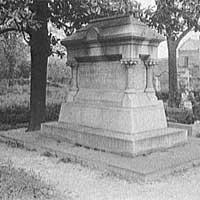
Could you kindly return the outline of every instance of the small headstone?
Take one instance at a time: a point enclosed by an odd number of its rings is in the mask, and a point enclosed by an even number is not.
[[[192,110],[192,102],[187,100],[183,102],[184,109],[185,108],[191,110]]]

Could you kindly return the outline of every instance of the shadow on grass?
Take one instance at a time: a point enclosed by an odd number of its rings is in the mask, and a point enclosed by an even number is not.
[[[23,128],[27,128],[28,127],[28,123],[24,123],[12,124],[8,124],[0,123],[0,131],[5,131],[13,129]]]

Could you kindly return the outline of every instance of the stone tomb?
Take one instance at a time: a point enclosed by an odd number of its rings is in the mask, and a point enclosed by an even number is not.
[[[67,48],[68,56],[68,63],[72,68],[73,77],[71,90],[69,91],[67,102],[62,104],[58,122],[46,123],[42,125],[42,134],[61,139],[66,139],[74,143],[95,149],[126,155],[133,156],[163,148],[168,148],[187,141],[187,132],[183,130],[168,128],[164,109],[163,102],[157,99],[153,86],[153,68],[156,63],[158,44],[165,39],[148,27],[131,16],[115,16],[117,17],[102,18],[94,20],[71,36],[67,37],[62,43]]]

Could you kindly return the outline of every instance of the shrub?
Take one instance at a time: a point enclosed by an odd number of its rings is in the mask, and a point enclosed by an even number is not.
[[[21,105],[11,105],[7,107],[0,107],[0,124],[1,129],[8,129],[5,127],[20,127],[19,123],[20,124],[27,125],[29,121],[30,115],[29,107],[27,105],[23,105],[23,104]],[[53,121],[58,120],[59,113],[60,109],[60,104],[55,103],[53,104],[48,104],[46,108],[46,121]]]
[[[158,92],[157,90],[156,95],[159,100],[163,100],[165,103],[167,101],[169,97],[169,93],[167,92]]]
[[[164,100],[162,101],[167,102],[169,98],[169,92],[164,91],[166,92],[159,91],[161,92],[156,91],[156,95],[159,100]],[[178,108],[181,103],[181,93],[182,92],[178,91],[176,97],[175,102],[176,100],[176,105]]]
[[[16,84],[13,86],[7,89],[6,94],[0,95],[0,129],[5,129],[7,130],[11,128],[15,128],[27,126],[27,125],[29,121],[30,110],[29,112],[30,96],[30,86],[27,84],[19,84],[18,80],[16,80]],[[46,117],[46,121],[49,121],[58,120],[59,112],[61,103],[65,101],[67,94],[68,90],[67,87],[55,87],[48,85],[47,88],[47,96]],[[24,80],[26,79],[22,79],[20,80]]]
[[[49,58],[48,68],[47,73],[48,80],[51,80],[53,82],[68,83],[70,81],[71,77],[71,68],[67,66],[64,59],[60,59],[51,57],[52,58]]]
[[[194,123],[195,118],[193,112],[190,110],[182,108],[177,108],[165,107],[165,112],[167,117],[169,121],[180,123],[189,124]]]
[[[200,120],[200,103],[194,103],[193,107],[193,111],[195,118],[195,120]]]
[[[22,60],[22,61],[17,67],[18,70],[15,72],[15,77],[18,78],[29,78],[31,71],[31,65],[30,61],[26,60]]]
[[[1,118],[0,119],[0,123],[5,124],[9,124],[11,125],[20,123],[24,123],[28,122],[29,118],[29,108],[25,105],[10,105],[12,106],[5,107],[1,107],[0,110],[0,114]]]
[[[192,103],[193,107],[193,111],[195,119],[196,120],[200,120],[200,92],[198,91],[194,91],[193,94],[194,92],[194,96],[191,96],[190,99]]]
[[[60,110],[60,106],[62,105],[55,103],[51,104],[48,104],[46,108],[46,121],[54,121],[58,120]]]
[[[28,78],[19,78],[21,79],[16,79],[16,84],[17,84],[21,86],[29,85],[30,83],[30,79]]]

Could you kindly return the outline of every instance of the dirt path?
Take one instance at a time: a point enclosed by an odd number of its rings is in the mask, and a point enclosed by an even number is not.
[[[41,178],[54,185],[61,194],[65,195],[71,199],[92,200],[150,200],[148,199],[157,200],[173,200],[171,199],[180,200],[199,200],[200,194],[200,168],[195,168],[183,173],[174,174],[155,182],[145,183],[136,183],[132,181],[120,180],[119,178],[108,175],[106,172],[102,172],[84,167],[78,164],[61,162],[56,158],[42,156],[35,152],[26,151],[25,149],[20,149],[8,147],[4,144],[0,144],[0,159],[11,160],[16,167],[20,168],[24,168],[27,170],[32,170],[35,172],[40,174]]]

